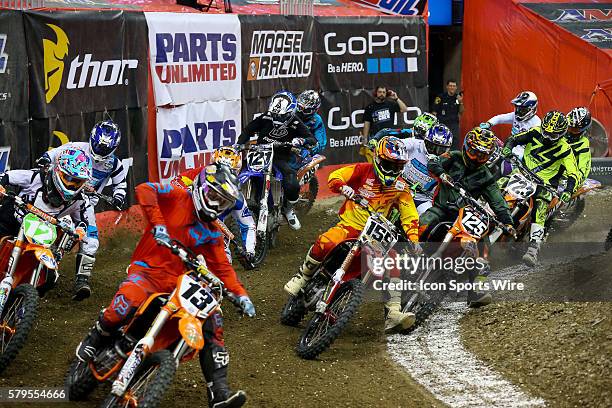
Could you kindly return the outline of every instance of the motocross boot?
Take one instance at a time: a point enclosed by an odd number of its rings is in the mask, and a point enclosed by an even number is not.
[[[385,320],[385,332],[392,331],[396,329],[404,330],[409,328],[415,323],[416,319],[415,314],[410,312],[405,313],[401,311],[401,291],[392,290],[394,291],[388,290],[389,299],[385,304],[386,317]],[[390,282],[396,285],[400,283],[400,278],[391,278]]]
[[[76,257],[76,271],[75,282],[73,292],[72,300],[81,301],[91,296],[91,289],[89,283],[89,278],[95,262],[95,257],[79,253]]]
[[[311,247],[305,258],[304,262],[297,273],[285,284],[284,289],[287,293],[293,296],[297,296],[306,284],[311,278],[314,273],[321,263],[321,262],[316,260],[312,258],[310,254],[313,247]]]
[[[293,201],[286,200],[285,205],[283,209],[283,214],[287,221],[289,226],[294,230],[300,230],[301,226],[300,222],[294,210],[294,206],[299,200]]]
[[[81,361],[87,363],[93,359],[100,348],[111,339],[111,333],[103,329],[99,321],[96,322],[83,341],[77,346],[76,353],[76,357]]]
[[[544,227],[536,223],[532,223],[530,233],[530,244],[525,254],[522,259],[526,265],[533,267],[538,263],[538,255],[541,243],[543,239],[544,235]]]
[[[467,303],[469,307],[473,308],[477,308],[488,305],[492,302],[492,295],[483,289],[482,291],[476,290],[468,290],[467,297]],[[485,259],[481,257],[476,259],[484,266],[477,271],[470,273],[476,276],[472,279],[470,279],[471,283],[480,284],[480,287],[487,282],[490,273],[490,269],[489,262]]]
[[[241,390],[234,392],[231,391],[227,383],[227,366],[229,362],[229,357],[227,352],[224,347],[221,347],[215,344],[208,344],[199,356],[201,367],[207,384],[208,408],[234,408],[241,407],[246,401],[246,393]]]

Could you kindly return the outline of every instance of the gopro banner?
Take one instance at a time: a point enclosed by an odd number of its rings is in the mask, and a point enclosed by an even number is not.
[[[147,106],[147,57],[145,44],[146,40],[146,26],[143,13],[115,11],[79,11],[29,12],[24,12],[27,49],[30,65],[30,112],[32,117],[40,118],[117,109]]]
[[[238,16],[232,15],[181,13],[165,13],[149,12],[145,14],[149,32],[149,40],[151,75],[153,79],[155,102],[157,106],[172,105],[180,105],[193,102],[241,100],[241,46],[240,23]]]
[[[169,181],[185,170],[202,166],[209,162],[212,151],[222,146],[234,145],[241,130],[241,103],[239,99],[235,101],[224,101],[192,103],[173,108],[158,108],[157,115],[157,143],[159,176],[161,182]]]
[[[363,116],[365,107],[373,101],[372,97],[369,91],[357,89],[339,92],[329,91],[322,92],[322,105],[319,113],[323,119],[327,131],[328,145],[324,153],[327,158],[326,164],[338,164],[359,162],[363,160],[363,156],[359,155],[359,149],[362,143]],[[414,120],[426,107],[428,95],[427,88],[400,89],[395,89],[408,107],[407,112],[397,114],[394,123],[396,128],[407,128],[411,126]]]
[[[365,17],[349,17],[345,18],[329,17],[320,17],[316,19],[317,29],[317,54],[320,67],[320,80],[322,90],[333,90],[337,91],[354,88],[357,84],[369,90],[380,83],[392,88],[401,86],[420,87],[427,86],[426,49],[426,27],[423,18]]]

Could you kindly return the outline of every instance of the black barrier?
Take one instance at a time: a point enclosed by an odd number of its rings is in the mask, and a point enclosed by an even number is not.
[[[28,60],[25,45],[25,37],[22,16],[21,12],[10,10],[1,10],[0,15],[0,121],[25,121],[28,117],[27,92],[28,80],[27,76],[28,68]]]
[[[129,167],[128,176],[128,194],[130,198],[129,202],[134,203],[133,191],[135,186],[148,180],[148,172],[147,155],[142,153],[147,151],[147,108],[134,108],[103,112],[94,112],[75,115],[58,116],[45,119],[36,119],[31,122],[30,130],[31,134],[30,138],[32,147],[31,153],[33,157],[39,157],[50,147],[57,147],[68,142],[80,142],[89,140],[89,133],[96,122],[111,118],[119,127],[122,134],[122,139],[116,154],[119,159],[123,160],[124,167]]]
[[[147,29],[143,13],[115,11],[91,11],[69,12],[58,11],[54,12],[24,12],[28,56],[30,63],[30,112],[32,117],[38,118],[108,110],[147,106],[148,67],[147,62]]]

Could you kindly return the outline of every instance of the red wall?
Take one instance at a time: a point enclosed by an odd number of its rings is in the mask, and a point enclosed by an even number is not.
[[[511,111],[512,107],[509,101],[522,90],[530,90],[536,93],[539,99],[538,114],[542,117],[547,110],[556,109],[566,112],[576,106],[583,105],[588,106],[593,92],[599,83],[605,88],[596,94],[590,105],[593,114],[605,127],[609,134],[612,127],[612,83],[608,81],[612,76],[612,53],[595,47],[511,0],[471,0],[464,3],[462,83],[465,90],[464,101],[465,109],[461,121],[462,134],[466,133],[470,128],[498,113]],[[509,126],[496,130],[504,140],[509,133]],[[612,141],[610,137],[608,155],[612,154]]]

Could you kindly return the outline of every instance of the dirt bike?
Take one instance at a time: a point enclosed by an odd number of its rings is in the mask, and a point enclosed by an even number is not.
[[[300,186],[299,200],[296,206],[296,211],[301,215],[306,215],[311,209],[317,197],[319,188],[319,183],[315,173],[319,168],[321,164],[326,158],[325,156],[318,154],[311,155],[309,152],[306,157],[302,158],[299,164],[300,167],[297,170],[297,176]]]
[[[552,201],[549,207],[549,215],[547,219],[547,223],[551,230],[558,231],[562,231],[570,227],[573,223],[577,221],[584,211],[586,202],[585,195],[589,192],[594,190],[604,188],[600,181],[586,178],[581,187],[574,192],[569,202],[566,205],[557,198]]]
[[[274,149],[278,147],[293,147],[291,143],[281,142],[266,144],[255,144],[247,146],[246,161],[246,168],[241,171],[239,178],[244,196],[256,222],[257,240],[254,259],[252,261],[255,266],[261,264],[265,258],[270,247],[274,247],[276,243],[276,237],[283,219],[282,208],[284,200],[284,192],[282,186],[283,175],[273,165]],[[238,231],[233,230],[234,235],[239,236]]]
[[[58,272],[59,264],[65,253],[70,251],[84,234],[84,228],[75,229],[72,222],[68,217],[59,219],[24,201],[16,195],[6,194],[3,199],[13,200],[14,206],[24,214],[17,236],[13,238],[5,237],[0,240],[0,261],[3,278],[0,284],[0,373],[10,365],[26,342],[28,336],[36,321],[39,298],[54,286],[59,276]]]
[[[178,365],[194,358],[204,345],[202,325],[220,306],[226,292],[220,279],[207,269],[204,261],[179,242],[174,239],[170,244],[160,243],[168,248],[183,261],[188,270],[178,277],[176,287],[172,293],[154,293],[139,307],[134,316],[105,347],[101,347],[91,362],[85,363],[75,358],[70,367],[65,383],[70,400],[84,400],[100,382],[112,383],[110,394],[101,407],[157,407],[173,381]]]
[[[328,254],[299,295],[290,296],[281,313],[281,323],[290,326],[297,326],[309,311],[314,311],[313,315],[303,332],[296,347],[297,355],[305,359],[314,359],[332,344],[353,317],[362,301],[364,289],[375,275],[370,269],[362,278],[359,253],[374,254],[378,257],[384,257],[398,241],[401,233],[393,223],[382,215],[371,209],[367,200],[357,195],[351,199],[371,214],[358,238],[346,240],[339,244]]]
[[[441,242],[432,254],[427,254],[429,260],[442,259],[442,257],[463,258],[471,258],[476,259],[480,257],[480,251],[477,244],[495,228],[509,235],[514,233],[498,220],[492,210],[473,197],[459,183],[445,183],[456,191],[460,197],[457,202],[458,214],[455,220],[451,222],[442,222],[433,227],[425,241],[432,242]],[[449,290],[448,285],[440,286],[440,290],[416,290],[409,293],[402,308],[402,312],[413,312],[416,318],[415,324],[403,333],[409,333],[424,322],[428,318],[447,295]],[[423,268],[411,278],[415,281],[434,284],[447,283],[452,279],[457,279],[473,280],[465,275],[475,274],[477,271],[467,271],[469,274],[463,275],[466,271],[452,271],[436,268],[435,262],[427,262]]]

